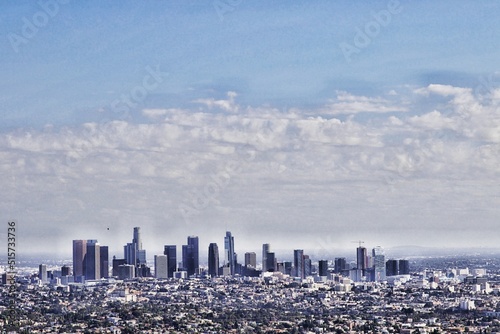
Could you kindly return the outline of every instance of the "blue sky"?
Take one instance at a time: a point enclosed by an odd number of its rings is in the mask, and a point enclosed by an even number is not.
[[[497,71],[495,60],[500,58],[498,6],[495,2],[443,1],[403,1],[397,7],[399,13],[391,14],[389,22],[348,63],[339,45],[344,42],[353,45],[357,27],[362,30],[375,19],[373,14],[387,9],[391,2],[311,1],[291,5],[284,1],[231,2],[215,1],[93,2],[59,4],[57,12],[25,43],[12,42],[12,33],[22,37],[23,17],[33,23],[33,17],[44,9],[34,1],[11,1],[3,3],[0,24],[3,40],[0,47],[2,104],[0,110],[4,127],[39,126],[49,123],[69,124],[96,119],[95,111],[106,106],[143,79],[145,66],[158,66],[171,75],[141,103],[142,107],[173,107],[186,106],[195,98],[211,96],[220,97],[230,90],[238,92],[243,103],[255,105],[268,104],[280,107],[321,105],[335,96],[335,90],[345,90],[357,94],[380,94],[403,85],[424,85],[432,83],[463,85],[476,85],[479,76]]]
[[[99,238],[101,222],[106,220],[121,237],[101,240],[118,249],[128,240],[139,217],[146,238],[160,250],[162,244],[176,242],[154,232],[159,228],[168,228],[179,241],[191,234],[207,235],[206,243],[218,241],[227,226],[248,239],[244,244],[249,250],[254,243],[279,241],[286,234],[304,248],[333,243],[332,247],[351,247],[348,241],[362,238],[384,246],[407,244],[438,245],[446,234],[449,245],[493,245],[499,213],[500,75],[499,3],[495,1],[294,1],[84,1],[41,1],[5,1],[0,4],[0,156],[0,185],[5,191],[0,210],[29,226],[26,241],[43,236],[65,249],[68,239]],[[272,241],[251,229],[256,226],[275,235]],[[471,230],[470,221],[481,224],[482,230]],[[224,180],[214,191],[212,180]],[[346,55],[346,45],[358,51]]]

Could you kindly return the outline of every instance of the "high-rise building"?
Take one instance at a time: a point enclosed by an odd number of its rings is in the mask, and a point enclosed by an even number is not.
[[[118,277],[119,275],[119,266],[127,264],[125,259],[118,259],[114,256],[113,255],[112,264],[112,276],[114,277]]]
[[[277,271],[277,261],[274,252],[268,252],[266,256],[266,270],[269,272],[273,272]]]
[[[177,246],[175,245],[165,245],[164,248],[164,253],[167,257],[168,269],[168,277],[173,279],[174,275],[174,274],[177,270]]]
[[[66,276],[70,275],[70,267],[66,266],[68,265],[63,265],[61,268],[61,276]]]
[[[410,270],[409,261],[407,260],[402,259],[398,261],[399,271],[399,275],[408,275],[410,274]]]
[[[131,279],[135,277],[135,268],[133,265],[126,264],[118,266],[118,278],[121,279]]]
[[[212,277],[217,277],[219,274],[219,254],[218,247],[216,243],[211,243],[209,244],[208,253],[208,274]]]
[[[137,264],[137,253],[136,244],[132,243],[127,243],[124,247],[124,260],[125,258],[127,264],[132,265],[135,267]]]
[[[46,283],[48,280],[47,270],[47,266],[44,264],[40,264],[39,267],[39,274],[38,276],[40,280],[44,283]]]
[[[84,260],[86,253],[86,245],[87,241],[85,240],[73,240],[73,276],[75,277],[75,281],[77,282],[81,282],[81,279],[84,275]]]
[[[142,250],[142,241],[140,231],[140,227],[134,227],[133,233],[133,237],[132,244],[133,242],[136,246],[137,251],[138,250]]]
[[[386,275],[388,276],[392,276],[399,275],[399,269],[398,260],[391,259],[386,261]]]
[[[368,266],[367,265],[367,249],[364,247],[361,246],[357,248],[357,268],[358,270],[362,270],[362,274],[364,275],[364,273]]]
[[[109,250],[108,246],[100,246],[100,276],[101,278],[105,278],[109,277]]]
[[[294,268],[295,274],[294,272],[295,277],[300,277],[298,278],[304,279],[305,277],[304,255],[304,251],[300,249],[296,249],[295,251],[294,249]]]
[[[101,274],[100,265],[100,246],[97,240],[87,240],[86,247],[86,253],[84,261],[84,275],[86,280],[91,280],[100,279],[100,272]]]
[[[326,260],[320,260],[318,263],[318,276],[328,276],[328,261]]]
[[[309,256],[308,255],[304,255],[304,277],[307,277],[312,275],[312,262]]]
[[[185,271],[186,269],[188,276],[193,275],[198,272],[199,266],[199,241],[197,236],[189,236],[187,240],[187,245],[182,245],[183,261],[183,265]]]
[[[168,278],[168,259],[166,255],[156,255],[154,256],[155,270],[155,277],[158,278]]]
[[[230,275],[234,275],[235,274],[236,262],[236,256],[234,246],[234,238],[231,233],[232,232],[226,231],[226,235],[224,239],[225,261],[224,265],[228,267],[229,267],[229,271]]]
[[[124,247],[124,257],[128,264],[138,267],[143,264],[146,264],[146,251],[142,247],[142,241],[141,236],[140,227],[134,227],[133,234],[133,238],[131,243],[127,243]]]
[[[254,252],[248,252],[246,253],[245,254],[245,266],[248,267],[256,268],[256,253]]]
[[[347,266],[346,258],[342,257],[340,258],[335,258],[334,268],[334,272],[338,274],[340,274],[344,271],[348,269]]]
[[[270,244],[268,243],[264,243],[262,247],[262,272],[266,272],[267,270],[267,255],[270,251]]]
[[[374,281],[376,282],[380,282],[385,280],[386,278],[386,271],[385,256],[384,251],[379,245],[372,250],[373,265]]]

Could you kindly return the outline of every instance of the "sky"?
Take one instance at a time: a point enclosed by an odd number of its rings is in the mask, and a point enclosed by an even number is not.
[[[212,0],[208,1],[74,1],[66,0],[10,1],[0,3],[0,221],[17,220],[18,253],[57,252],[70,255],[72,239],[97,239],[120,258],[123,245],[131,241],[133,226],[140,226],[149,258],[162,252],[164,244],[185,244],[187,235],[199,235],[201,252],[213,241],[222,248],[226,229],[234,234],[236,252],[260,251],[262,243],[270,243],[273,249],[304,249],[306,254],[319,254],[321,250],[355,248],[354,240],[364,240],[366,247],[413,245],[433,247],[498,247],[500,208],[500,20],[500,4],[496,1],[281,1]],[[0,236],[7,242],[6,226]]]

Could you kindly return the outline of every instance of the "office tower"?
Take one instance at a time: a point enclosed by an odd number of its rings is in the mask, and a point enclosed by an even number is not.
[[[158,278],[168,278],[168,259],[166,255],[156,255],[154,256],[155,270],[155,277]]]
[[[361,247],[361,246],[357,248],[357,269],[362,270],[362,274],[364,275],[364,273],[367,268],[367,250],[365,247]]]
[[[109,250],[108,246],[100,246],[100,276],[101,278],[105,278],[109,277]]]
[[[256,253],[254,252],[248,252],[246,253],[245,254],[245,266],[248,267],[256,268]]]
[[[61,268],[61,276],[69,276],[70,272],[70,267],[69,267],[65,265],[64,264]]]
[[[133,234],[133,238],[132,243],[136,245],[136,249],[138,250],[142,250],[142,242],[140,232],[140,227],[134,227]]]
[[[100,279],[100,272],[101,274],[100,265],[100,246],[97,240],[87,240],[86,247],[86,253],[84,261],[84,275],[86,280],[91,280]]]
[[[39,274],[38,276],[40,280],[44,283],[46,283],[48,279],[47,272],[47,268],[45,264],[40,264],[39,267]]]
[[[328,276],[328,261],[326,260],[320,260],[318,264],[318,276]]]
[[[118,266],[118,278],[123,280],[124,279],[130,279],[135,278],[135,266],[127,264],[122,265]]]
[[[266,272],[267,270],[266,266],[267,264],[267,255],[270,251],[270,244],[266,243],[262,245],[262,272]]]
[[[127,263],[136,267],[138,267],[143,264],[146,265],[146,251],[142,247],[142,242],[140,230],[140,227],[134,227],[133,234],[133,238],[131,243],[127,243],[124,247],[124,257]]]
[[[294,250],[294,267],[295,271],[294,273],[295,277],[298,277],[302,279],[305,278],[304,258],[304,254],[303,250],[297,249],[298,250]]]
[[[113,255],[112,264],[112,276],[114,277],[118,277],[119,275],[119,267],[120,265],[124,265],[126,264],[126,260],[124,259],[116,259],[115,255],[114,257]]]
[[[81,277],[84,276],[84,267],[83,269],[85,254],[86,256],[86,240],[73,240],[73,276],[75,277],[75,281],[80,282],[81,282]]]
[[[230,275],[234,275],[235,273],[235,267],[236,263],[234,247],[234,238],[231,233],[232,232],[227,231],[224,239],[225,261],[225,266],[228,266]]]
[[[374,265],[373,264],[374,277],[374,281],[376,282],[380,282],[385,280],[386,278],[386,272],[385,255],[383,250],[379,245],[372,250],[372,254]]]
[[[334,272],[338,274],[339,274],[348,269],[346,259],[342,257],[343,258],[335,258],[334,268]]]
[[[219,254],[218,247],[216,243],[211,243],[209,244],[208,253],[208,274],[212,277],[217,277],[219,273]]]
[[[410,273],[409,262],[410,261],[401,259],[398,263],[399,271],[398,270],[399,275],[409,275]]]
[[[198,272],[199,266],[199,242],[198,237],[194,236],[189,236],[187,240],[187,245],[182,245],[183,263],[183,267],[185,271],[187,271],[188,276],[193,275]]]
[[[311,276],[312,272],[312,262],[309,256],[308,255],[304,255],[304,277]]]
[[[283,263],[284,269],[284,274],[292,276],[292,263],[293,262],[287,261]]]
[[[124,260],[125,258],[127,264],[131,265],[136,266],[137,262],[136,260],[137,256],[137,254],[136,245],[133,243],[127,243],[124,247]]]
[[[399,268],[398,261],[396,260],[391,259],[386,262],[386,275],[389,276],[394,276],[399,274]]]
[[[164,253],[167,257],[168,269],[168,277],[173,279],[174,275],[174,274],[177,270],[177,246],[175,245],[165,245],[164,248]]]
[[[277,271],[276,265],[277,263],[277,261],[275,257],[275,253],[273,252],[268,252],[266,256],[266,270],[269,272],[273,272]]]

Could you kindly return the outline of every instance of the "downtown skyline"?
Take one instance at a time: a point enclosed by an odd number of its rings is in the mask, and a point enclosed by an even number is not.
[[[424,2],[386,1],[332,4],[324,0],[290,5],[285,2],[239,2],[222,9],[209,2],[116,3],[85,5],[48,0],[35,3],[24,1],[1,4],[0,24],[1,89],[0,98],[0,218],[18,221],[18,251],[20,255],[46,251],[67,255],[67,240],[98,240],[109,247],[110,255],[120,250],[134,226],[142,226],[142,239],[148,241],[148,248],[160,254],[164,245],[178,243],[191,235],[200,235],[200,249],[215,241],[223,258],[222,231],[232,231],[238,250],[259,252],[258,245],[269,241],[275,250],[288,249],[290,244],[305,250],[325,249],[348,250],[356,239],[387,248],[408,245],[450,248],[483,247],[499,248],[497,237],[500,203],[500,84],[498,23],[499,5],[489,0],[479,4],[462,1]]]

